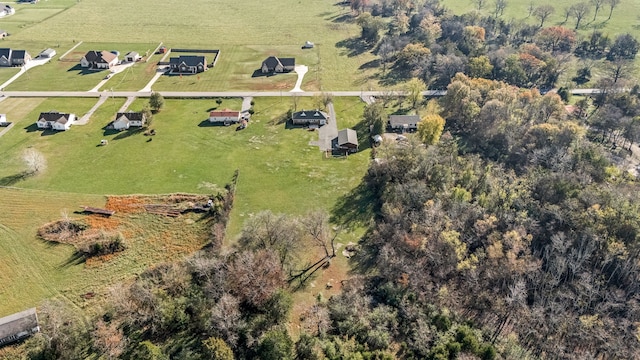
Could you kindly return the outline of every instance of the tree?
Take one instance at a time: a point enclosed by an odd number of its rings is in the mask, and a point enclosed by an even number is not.
[[[149,127],[152,125],[153,121],[153,113],[151,110],[149,105],[147,103],[145,106],[144,104],[142,111],[143,115],[145,118],[145,124],[148,128]]]
[[[413,78],[407,82],[406,87],[406,91],[407,97],[411,104],[412,109],[416,110],[423,97],[423,93],[426,89],[426,84],[421,80],[417,78]]]
[[[471,58],[469,60],[467,72],[470,77],[475,78],[489,78],[493,70],[493,66],[490,61],[488,57],[484,55],[479,56]]]
[[[272,330],[266,333],[261,341],[257,351],[260,355],[260,359],[265,360],[293,360],[294,358],[293,354],[294,344],[291,338],[285,330],[277,330]]]
[[[569,52],[575,43],[575,32],[562,26],[553,26],[551,27],[545,28],[540,31],[537,37],[537,43],[543,48],[548,51],[554,52],[558,51],[565,52]]]
[[[588,3],[584,2],[580,2],[580,3],[575,4],[570,7],[571,10],[571,14],[575,17],[576,21],[575,30],[579,28],[581,20],[586,16],[587,16],[590,10],[590,7]]]
[[[620,4],[621,0],[608,0],[605,2],[609,5],[609,9],[610,11],[607,20],[610,20],[612,16],[613,10]]]
[[[611,46],[609,51],[607,54],[607,60],[611,61],[620,60],[633,60],[637,54],[640,46],[638,41],[630,34],[626,33],[617,36],[614,42]]]
[[[153,92],[150,97],[149,100],[149,105],[151,109],[155,112],[158,112],[163,108],[164,104],[164,98],[161,94],[157,92]]]
[[[377,43],[380,38],[379,31],[383,28],[384,24],[379,18],[372,16],[369,12],[364,12],[358,16],[356,23],[361,27],[361,39],[365,42],[369,44],[373,44]]]
[[[125,340],[121,329],[118,329],[115,323],[105,323],[101,318],[96,324],[95,330],[93,331],[92,335],[94,343],[94,347],[99,350],[101,354],[105,355],[109,359],[116,359],[121,355],[125,347]]]
[[[417,123],[418,128],[417,131],[420,138],[425,145],[432,145],[436,144],[439,140],[443,130],[444,130],[445,120],[440,115],[434,114],[430,114],[423,116],[421,120]]]
[[[232,351],[230,347],[221,339],[216,337],[211,337],[203,341],[204,349],[205,349],[204,354],[207,359],[214,360],[233,360],[234,356]]]
[[[595,21],[598,13],[600,9],[605,2],[607,0],[591,0],[592,5],[593,3],[594,9],[594,14],[593,21]]]
[[[219,106],[221,105],[223,101],[222,100],[221,98],[217,98],[216,100],[216,104]]]
[[[495,0],[495,15],[498,16],[502,16],[508,4],[506,0]]]
[[[384,133],[385,129],[385,123],[386,123],[384,107],[383,103],[379,102],[374,102],[374,103],[366,105],[363,114],[364,119],[365,123],[369,126],[372,135],[380,134]]]
[[[46,159],[43,154],[34,148],[28,148],[23,155],[23,160],[27,166],[26,175],[34,175],[45,170],[47,165]]]
[[[540,22],[540,27],[542,28],[547,18],[554,13],[555,10],[553,6],[549,5],[542,5],[537,7],[533,10],[533,14]]]
[[[475,5],[476,5],[477,9],[477,10],[481,10],[485,5],[486,4],[486,0],[472,0]]]

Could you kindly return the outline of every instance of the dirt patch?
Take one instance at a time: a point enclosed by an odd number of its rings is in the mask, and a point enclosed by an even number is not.
[[[128,214],[129,213],[139,213],[145,211],[143,206],[145,202],[143,198],[136,196],[109,196],[107,199],[106,208],[110,210],[116,211],[116,213]]]
[[[85,220],[88,226],[95,229],[110,230],[115,230],[120,226],[120,222],[119,218],[113,217],[107,217],[93,214],[86,217]]]

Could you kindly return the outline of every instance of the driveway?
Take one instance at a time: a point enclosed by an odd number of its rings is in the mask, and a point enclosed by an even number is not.
[[[109,78],[104,79],[96,86],[92,89],[88,91],[92,92],[96,92],[101,88],[110,80],[112,76],[118,73],[122,72],[136,63],[134,62],[126,62],[128,63],[120,64],[116,65],[111,68],[109,74],[108,73]]]
[[[308,71],[308,67],[305,65],[299,65],[295,66],[294,71],[296,72],[298,77],[296,83],[294,87],[290,92],[303,92],[300,87],[303,80],[304,76]]]
[[[3,89],[14,81],[22,75],[28,70],[33,67],[43,65],[51,60],[51,58],[36,58],[28,62],[22,67],[21,67],[20,71],[0,86],[0,89]]]
[[[97,102],[85,115],[78,119],[72,124],[74,125],[86,125],[92,115],[108,98],[109,97],[105,95],[100,97]]]
[[[242,115],[248,118],[250,116],[249,111],[251,107],[251,102],[253,101],[253,97],[249,96],[248,96],[243,97],[243,98],[241,110]]]
[[[332,102],[330,102],[327,107],[329,115],[329,120],[326,125],[322,126],[318,130],[319,139],[317,144],[321,151],[332,151],[332,140],[338,136],[337,121],[335,113],[334,106]]]

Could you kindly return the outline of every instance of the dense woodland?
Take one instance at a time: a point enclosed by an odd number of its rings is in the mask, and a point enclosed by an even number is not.
[[[639,357],[640,212],[636,177],[622,168],[640,137],[640,99],[637,89],[623,89],[639,45],[628,33],[611,38],[598,30],[583,38],[574,31],[596,10],[615,15],[616,0],[577,3],[565,10],[567,26],[545,26],[548,15],[559,10],[547,5],[531,6],[529,15],[538,19],[536,26],[506,21],[500,15],[507,3],[475,1],[476,7],[496,6],[492,16],[450,14],[437,0],[422,2],[352,0],[352,18],[362,26],[362,44],[380,56],[384,82],[408,81],[416,89],[426,86],[448,89],[445,97],[427,102],[420,97],[381,99],[365,109],[362,122],[380,133],[391,102],[398,101],[424,116],[416,135],[400,142],[384,142],[372,151],[374,158],[362,183],[328,214],[314,211],[299,218],[265,211],[248,220],[236,247],[224,247],[219,239],[188,260],[147,270],[134,281],[114,288],[107,306],[88,320],[62,302],[50,302],[40,310],[44,331],[23,345],[33,359],[170,359],[455,359],[631,359]],[[373,218],[352,262],[353,271],[339,296],[321,298],[301,316],[302,336],[293,340],[288,330],[293,292],[299,290],[334,258],[337,226],[349,226],[349,220]],[[592,64],[579,69],[574,82],[588,82],[593,65],[607,70],[597,83],[602,92],[577,101],[567,110],[568,92],[541,94],[537,88],[554,87],[567,59]]]

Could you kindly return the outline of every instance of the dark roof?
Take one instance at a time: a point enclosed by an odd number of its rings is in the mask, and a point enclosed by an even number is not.
[[[0,346],[24,337],[25,333],[30,334],[39,330],[37,316],[35,307],[27,310],[4,317],[0,319]]]
[[[9,48],[0,48],[0,57],[5,57],[6,59],[10,59],[11,53],[11,49]]]
[[[415,126],[420,120],[420,117],[417,115],[391,115],[389,118],[390,125],[393,127],[398,126],[411,125]]]
[[[270,56],[265,60],[263,62],[263,66],[266,65],[268,69],[274,69],[277,65],[281,64],[278,58],[274,56]]]
[[[29,54],[25,51],[27,50],[14,50],[13,52],[12,50],[11,58],[14,59],[25,59],[25,57]]]
[[[120,112],[116,114],[116,119],[118,119],[123,116],[127,118],[130,121],[141,121],[145,120],[144,113],[140,112]]]
[[[285,67],[291,67],[295,66],[295,58],[279,58],[281,64]]]
[[[355,130],[351,129],[343,129],[338,132],[338,145],[352,144],[357,146],[358,144],[357,134]]]
[[[116,58],[117,58],[117,55],[107,51],[97,51],[94,50],[87,52],[84,57],[88,62],[104,62],[108,63],[112,61]]]
[[[301,110],[303,111],[296,112],[292,114],[292,118],[295,119],[327,119],[329,118],[328,114],[322,111],[316,110]]]
[[[56,122],[64,124],[67,123],[70,118],[71,114],[68,114],[56,112],[44,112],[40,114],[39,120],[43,120],[49,122]]]
[[[178,65],[184,62],[186,66],[193,66],[204,65],[206,62],[205,56],[187,55],[182,55],[178,57],[174,57],[170,58],[170,65]]]

